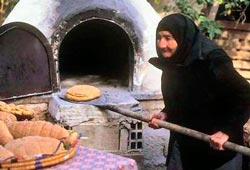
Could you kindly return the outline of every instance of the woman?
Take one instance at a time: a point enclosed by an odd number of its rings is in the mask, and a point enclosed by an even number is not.
[[[223,144],[228,140],[238,144],[243,145],[243,124],[247,121],[250,110],[250,84],[241,76],[237,72],[234,68],[230,57],[219,47],[212,41],[206,38],[200,31],[193,21],[181,14],[172,14],[163,18],[158,25],[156,42],[158,57],[149,59],[149,63],[162,70],[162,91],[165,107],[160,113],[151,113],[149,126],[153,128],[159,128],[154,118],[165,120],[192,129],[211,135],[210,144],[175,132],[170,132],[170,137],[167,161],[167,170],[239,170],[243,168],[242,161],[242,155],[233,151],[223,149]]]

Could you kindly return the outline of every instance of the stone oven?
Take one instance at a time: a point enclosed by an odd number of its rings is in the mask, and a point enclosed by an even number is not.
[[[93,85],[101,89],[103,93],[108,93],[110,97],[110,103],[144,114],[143,107],[147,110],[160,110],[162,106],[160,91],[160,71],[149,64],[148,59],[156,56],[155,45],[155,30],[160,17],[146,0],[52,0],[20,0],[13,10],[6,19],[0,31],[0,47],[6,49],[0,53],[0,58],[6,62],[1,63],[1,71],[6,78],[1,83],[6,88],[0,91],[1,100],[12,99],[49,94],[48,111],[56,122],[82,133],[86,138],[82,141],[83,145],[120,153],[137,153],[137,161],[142,161],[143,156],[142,149],[144,145],[142,133],[144,126],[140,121],[127,118],[116,113],[90,105],[72,103],[62,100],[59,95],[64,89],[77,84],[88,84]],[[157,101],[153,105],[146,103],[150,101]],[[144,106],[139,106],[139,100]],[[18,91],[12,91],[17,87]],[[15,83],[15,88],[11,85]]]
[[[157,71],[147,63],[148,58],[156,56],[154,40],[155,34],[155,28],[160,18],[151,6],[144,0],[135,1],[115,0],[110,1],[92,0],[78,0],[73,2],[64,0],[50,1],[51,0],[40,1],[36,0],[26,1],[21,0],[7,18],[4,24],[15,22],[32,25],[42,33],[47,39],[51,45],[53,53],[54,65],[56,73],[56,88],[62,88],[73,84],[66,80],[78,79],[76,81],[89,81],[94,84],[97,80],[106,80],[106,82],[117,86],[121,86],[131,91],[148,91],[155,92],[159,91],[159,80],[158,76],[153,76]]]

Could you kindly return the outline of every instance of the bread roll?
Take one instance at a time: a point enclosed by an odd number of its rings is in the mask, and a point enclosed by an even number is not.
[[[34,155],[43,154],[50,154],[57,153],[61,151],[65,150],[63,146],[58,139],[50,138],[52,137],[33,136],[27,136],[25,137],[16,139],[11,141],[7,143],[4,147],[13,153],[18,156],[27,157],[36,156]],[[58,145],[59,146],[60,143],[60,146],[58,150],[57,149]]]
[[[18,121],[14,122],[11,122],[7,124],[8,127],[10,132],[13,136],[15,139],[27,136],[39,136],[50,137],[58,139],[65,139],[69,137],[69,135],[68,131],[64,128],[56,124],[52,124],[51,122],[45,121]]]
[[[14,154],[12,152],[5,148],[1,145],[0,146],[0,160],[3,160],[14,156]]]
[[[0,121],[0,145],[4,145],[3,146],[7,143],[13,140],[13,137],[8,128],[5,122],[1,120]]]
[[[2,111],[0,111],[0,120],[5,121],[3,122],[8,122],[17,121],[17,120],[16,116],[11,113]]]

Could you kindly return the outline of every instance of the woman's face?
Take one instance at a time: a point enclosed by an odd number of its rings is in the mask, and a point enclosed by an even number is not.
[[[171,33],[167,31],[159,31],[157,35],[157,40],[156,44],[159,50],[164,58],[169,58],[173,55],[176,50],[178,46],[177,42],[176,41],[173,37]]]

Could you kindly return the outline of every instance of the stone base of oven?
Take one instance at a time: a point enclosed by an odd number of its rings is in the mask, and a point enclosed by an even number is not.
[[[74,126],[72,129],[82,135],[82,137],[79,141],[79,144],[83,146],[97,149],[102,150],[115,151],[119,150],[119,125],[117,124],[112,124],[112,122],[100,123],[93,123],[89,122],[87,123],[83,123],[77,126]]]
[[[56,122],[72,129],[82,134],[82,138],[79,143],[84,146],[114,153],[124,156],[130,157],[136,160],[137,163],[140,170],[154,170],[156,166],[158,170],[165,170],[165,159],[164,155],[167,151],[163,152],[163,150],[167,148],[169,133],[167,129],[154,130],[148,127],[147,123],[143,123],[141,131],[143,139],[142,140],[142,148],[132,152],[128,150],[128,134],[121,130],[121,122],[127,122],[129,126],[131,122],[139,122],[136,120],[126,117],[114,112],[106,110],[103,110],[97,107],[91,105],[75,104],[61,100],[56,94],[53,94],[51,99],[49,103],[49,112]],[[141,100],[139,106],[143,111],[139,111],[146,116],[150,113],[160,111],[164,106],[162,99],[152,99],[150,100]],[[131,109],[129,105],[127,109]]]

